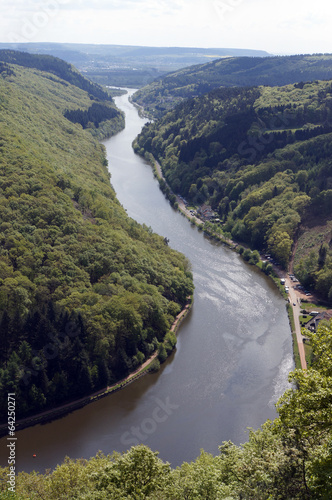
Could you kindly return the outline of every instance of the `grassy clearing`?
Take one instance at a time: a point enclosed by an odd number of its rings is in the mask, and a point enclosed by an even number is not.
[[[321,312],[329,309],[329,307],[309,302],[306,302],[305,299],[302,299],[302,303],[303,309],[310,312],[312,311],[316,311]]]
[[[303,233],[299,236],[297,244],[297,248],[295,253],[294,264],[295,268],[298,265],[301,259],[305,259],[310,253],[312,251],[318,252],[317,251],[324,242],[329,243],[331,235],[332,225],[332,221],[326,221],[324,224],[317,222],[317,226],[313,227],[305,227]],[[310,225],[313,223],[311,221]]]
[[[299,352],[296,335],[295,333],[292,333],[293,347],[293,353],[295,365],[296,370],[297,369],[301,369],[301,362]]]
[[[301,327],[303,327],[315,316],[309,315],[301,315],[299,318]]]
[[[312,347],[310,343],[304,343],[305,356],[307,364],[308,368],[309,367],[312,365],[313,359],[313,352]]]
[[[291,305],[289,304],[287,304],[287,310],[290,324],[292,333],[295,332],[295,326],[293,310]]]

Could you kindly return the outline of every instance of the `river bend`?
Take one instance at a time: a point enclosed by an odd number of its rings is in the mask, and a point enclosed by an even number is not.
[[[291,334],[284,301],[270,281],[254,268],[243,262],[235,252],[208,239],[172,208],[161,192],[149,166],[133,152],[131,144],[146,120],[140,118],[126,95],[115,99],[116,103],[126,114],[126,129],[105,142],[112,184],[122,205],[126,208],[128,215],[169,239],[172,247],[184,253],[191,261],[195,285],[194,306],[179,332],[177,348],[158,373],[141,378],[123,390],[87,406],[53,422],[25,429],[17,433],[17,447],[18,469],[29,471],[33,469],[43,471],[63,461],[65,456],[89,458],[101,450],[106,454],[114,450],[125,451],[132,445],[142,442],[159,452],[161,458],[176,466],[196,458],[201,448],[214,454],[218,454],[218,446],[225,440],[231,440],[237,444],[247,441],[247,427],[258,428],[265,420],[276,416],[274,404],[288,386],[287,377],[293,366]],[[3,454],[5,437],[1,441],[1,464],[5,466],[6,460]]]

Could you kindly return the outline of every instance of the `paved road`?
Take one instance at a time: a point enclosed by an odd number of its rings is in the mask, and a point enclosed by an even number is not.
[[[301,331],[301,327],[299,318],[301,309],[302,309],[300,300],[300,296],[293,288],[293,283],[289,277],[285,277],[286,282],[285,285],[289,287],[289,297],[291,305],[293,309],[293,313],[295,326],[295,330],[298,347],[302,369],[305,370],[307,369],[307,365],[305,357],[305,351],[303,341],[303,337]]]
[[[285,276],[286,284],[289,288],[289,297],[291,305],[293,309],[293,313],[295,326],[296,339],[297,341],[300,359],[302,369],[305,370],[307,369],[307,365],[305,357],[305,351],[303,341],[303,337],[301,331],[301,327],[299,319],[300,314],[301,306],[300,294],[293,288],[294,285],[288,275]],[[177,200],[180,210],[186,215],[190,218],[194,218],[196,223],[200,224],[204,223],[200,219],[192,215],[185,205],[182,199],[177,196]],[[155,160],[155,164],[158,176],[165,180],[162,171],[160,164]]]
[[[203,225],[204,223],[202,220],[194,215],[187,209],[185,204],[182,199],[178,196],[176,196],[179,208],[190,220],[194,220],[196,224]]]

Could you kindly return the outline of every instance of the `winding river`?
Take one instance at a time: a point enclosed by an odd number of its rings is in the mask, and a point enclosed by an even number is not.
[[[172,247],[184,253],[191,261],[195,284],[194,307],[179,331],[177,348],[158,373],[143,377],[122,390],[55,421],[23,430],[17,433],[17,469],[28,471],[55,467],[67,455],[73,458],[94,456],[101,449],[106,455],[114,450],[124,451],[141,441],[159,453],[161,458],[176,466],[196,458],[201,448],[214,454],[218,454],[218,446],[226,439],[238,444],[247,440],[247,427],[258,428],[266,419],[275,417],[275,402],[288,386],[287,375],[293,367],[291,335],[284,301],[269,280],[254,268],[244,263],[235,252],[206,238],[179,213],[173,210],[159,189],[149,165],[133,153],[131,144],[145,122],[130,103],[127,96],[116,97],[116,103],[126,114],[126,129],[105,142],[113,186],[128,215],[169,239]],[[5,437],[1,441],[1,466],[6,464],[5,441]]]

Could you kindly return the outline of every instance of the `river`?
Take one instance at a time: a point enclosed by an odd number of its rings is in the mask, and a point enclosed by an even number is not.
[[[143,377],[123,390],[87,406],[53,422],[25,429],[17,433],[17,469],[27,471],[53,468],[67,456],[74,458],[89,458],[101,450],[106,454],[129,449],[131,445],[142,442],[160,453],[159,457],[175,466],[196,459],[201,448],[214,454],[218,454],[218,446],[225,440],[231,440],[238,445],[248,439],[248,427],[257,428],[268,418],[273,419],[276,415],[274,404],[288,386],[287,376],[293,366],[291,334],[284,301],[270,281],[259,271],[243,262],[235,252],[208,239],[172,208],[161,192],[149,166],[132,151],[131,144],[146,120],[140,118],[126,95],[115,98],[116,103],[126,114],[126,129],[105,142],[112,184],[122,205],[126,208],[128,215],[169,239],[172,247],[184,253],[191,261],[195,284],[194,305],[179,332],[177,348],[158,373]],[[3,451],[6,442],[4,437],[0,442]],[[1,466],[5,464],[2,453]]]

